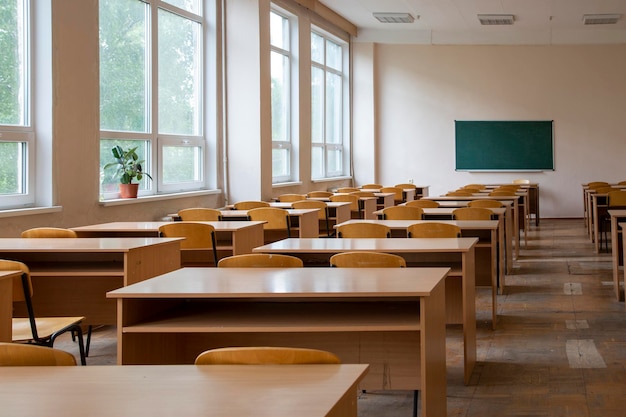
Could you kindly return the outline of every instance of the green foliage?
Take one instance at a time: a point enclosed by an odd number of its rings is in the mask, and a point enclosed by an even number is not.
[[[18,17],[18,3],[14,1],[1,0],[0,3],[0,124],[13,125],[19,124],[21,120],[21,94],[20,87],[22,87],[20,75],[22,68],[20,64],[21,57],[20,56],[19,37],[20,35]]]
[[[140,161],[136,151],[137,147],[125,150],[119,145],[111,149],[113,156],[116,161],[105,165],[102,169],[106,170],[115,167],[116,169],[115,176],[119,178],[122,184],[131,184],[135,178],[139,181],[145,176],[151,179],[153,178],[147,173],[143,172],[142,166],[143,160]]]

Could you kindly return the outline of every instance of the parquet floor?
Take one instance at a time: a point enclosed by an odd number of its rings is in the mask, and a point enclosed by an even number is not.
[[[499,298],[497,330],[492,330],[489,316],[490,298],[488,289],[479,289],[477,300],[477,350],[478,362],[468,386],[462,383],[461,327],[449,327],[447,341],[448,373],[448,416],[461,417],[521,416],[536,417],[607,417],[626,416],[626,314],[624,302],[617,302],[613,294],[611,260],[610,254],[595,254],[581,219],[542,219],[539,227],[531,226],[527,247],[523,247],[512,274],[506,277],[507,290]],[[359,396],[359,417],[381,417],[412,416],[412,392],[368,392]],[[115,328],[105,327],[94,332],[88,365],[114,365],[116,356]],[[55,346],[76,352],[76,346],[68,339],[62,339]]]

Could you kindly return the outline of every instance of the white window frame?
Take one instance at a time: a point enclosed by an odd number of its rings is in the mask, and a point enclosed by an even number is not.
[[[21,184],[22,193],[0,195],[0,209],[7,209],[29,207],[33,206],[36,200],[35,185],[35,161],[36,149],[35,132],[32,121],[33,91],[31,87],[33,78],[32,69],[33,52],[32,47],[32,39],[35,34],[33,21],[31,0],[24,0],[22,7],[22,23],[24,27],[21,39],[24,59],[24,67],[21,75],[24,89],[22,93],[24,115],[20,125],[0,125],[0,142],[15,142],[21,144],[21,162],[22,170],[18,179]]]
[[[201,1],[199,14],[192,13],[172,5],[162,0],[137,0],[148,5],[146,46],[147,96],[148,107],[146,116],[147,132],[125,132],[100,130],[100,140],[116,139],[148,141],[148,153],[143,167],[145,172],[150,173],[153,179],[146,182],[147,189],[139,191],[139,196],[143,196],[159,194],[168,194],[206,189],[208,182],[208,147],[206,137],[206,121],[208,116],[205,111],[207,96],[205,79],[208,70],[205,59],[208,43],[207,38],[207,16],[212,12],[212,8],[207,4],[212,0],[205,0]],[[198,72],[197,76],[199,99],[199,108],[197,114],[200,119],[198,129],[200,135],[184,135],[160,134],[158,130],[159,123],[158,116],[158,18],[159,10],[170,12],[199,24],[199,41]],[[164,184],[162,172],[162,160],[163,147],[168,145],[196,146],[200,148],[200,160],[202,175],[200,181],[194,181],[171,184]],[[102,193],[101,200],[119,199],[119,192]]]
[[[270,53],[275,52],[287,57],[289,61],[288,85],[289,85],[287,113],[287,131],[289,135],[289,140],[285,141],[278,141],[272,140],[272,150],[288,150],[289,154],[289,174],[281,176],[272,176],[272,183],[277,184],[289,182],[297,180],[298,165],[297,146],[294,146],[294,138],[298,137],[297,131],[298,127],[297,119],[298,111],[298,65],[297,58],[298,36],[298,21],[296,16],[278,7],[272,3],[270,11],[286,19],[289,26],[289,51],[270,44]]]
[[[318,27],[312,26],[311,32],[323,38],[324,40],[324,65],[311,60],[311,68],[316,67],[324,72],[323,105],[323,116],[324,126],[322,130],[324,138],[324,143],[311,142],[312,154],[314,148],[320,148],[322,152],[323,164],[323,172],[321,177],[312,177],[312,180],[321,180],[340,177],[343,177],[349,173],[350,169],[349,147],[350,127],[349,121],[350,117],[349,71],[349,43],[341,39]],[[342,128],[341,143],[328,143],[327,139],[326,121],[327,123],[326,100],[326,75],[330,73],[338,75],[342,78],[342,118],[341,122]],[[342,53],[342,70],[339,71],[326,65],[326,41],[330,41],[341,47]],[[327,153],[332,150],[340,150],[342,155],[342,162],[341,169],[337,171],[330,171],[328,167],[328,162]]]

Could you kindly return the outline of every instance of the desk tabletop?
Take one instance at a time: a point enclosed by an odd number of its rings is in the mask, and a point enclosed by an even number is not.
[[[349,390],[356,389],[356,385],[366,374],[369,365],[343,364],[337,365],[168,365],[61,367],[4,367],[0,375],[0,390],[2,394],[2,413],[14,417],[31,417],[48,415],[108,417],[169,416],[200,416],[223,417],[245,416],[276,417],[325,417]]]
[[[464,237],[460,238],[345,238],[316,239],[312,238],[289,238],[267,244],[253,249],[254,253],[295,253],[299,252],[312,253],[334,253],[350,251],[373,251],[398,253],[425,252],[465,252],[471,249],[479,240],[475,237]]]
[[[249,298],[287,299],[300,298],[313,299],[379,297],[415,297],[428,296],[449,272],[447,266],[437,268],[397,268],[392,275],[386,268],[183,268],[106,293],[108,298]],[[315,239],[319,240],[335,240],[333,239]]]
[[[124,252],[132,249],[155,245],[160,245],[175,241],[183,240],[180,238],[145,238],[141,237],[133,238],[118,238],[113,237],[109,238],[6,238],[0,238],[0,252],[105,252]]]
[[[161,225],[173,223],[168,221],[136,221],[134,222],[114,222],[90,225],[71,228],[77,232],[135,232],[144,231],[157,232]],[[234,231],[252,227],[256,225],[265,223],[265,221],[194,221],[194,223],[204,223],[212,225],[216,231]]]
[[[426,200],[445,201],[466,201],[486,199],[493,200],[500,200],[505,201],[518,200],[525,195],[501,196],[494,196],[484,195],[480,195],[464,196],[428,196],[421,198]]]
[[[368,220],[356,219],[344,222],[334,226],[336,229],[342,225],[356,223],[376,223],[385,225],[392,229],[407,229],[410,225],[420,223],[431,223],[434,221],[428,220]],[[436,220],[440,223],[446,223],[456,225],[463,229],[487,229],[492,230],[498,228],[499,222],[498,220]]]
[[[460,207],[438,207],[434,208],[422,208],[424,214],[431,215],[445,215],[452,214],[455,209]],[[489,207],[488,209],[492,211],[493,213],[498,215],[502,215],[506,213],[506,207]],[[382,215],[384,209],[381,209],[374,212],[373,214],[378,215]]]
[[[249,210],[243,210],[228,209],[224,210],[220,210],[223,218],[232,217],[240,217],[247,216]],[[284,208],[290,216],[301,216],[308,213],[313,212],[317,213],[320,210],[316,208],[310,209],[298,209]]]

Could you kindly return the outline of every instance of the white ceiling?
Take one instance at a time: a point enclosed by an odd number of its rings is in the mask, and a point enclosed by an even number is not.
[[[324,4],[357,26],[359,35],[353,40],[359,42],[442,44],[569,44],[626,43],[626,0],[321,0]],[[417,19],[412,23],[380,23],[372,16],[373,12],[407,12]],[[498,26],[481,26],[477,14],[512,14],[515,18],[514,25]],[[582,17],[586,14],[622,14],[621,19],[614,25],[583,25]]]

